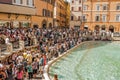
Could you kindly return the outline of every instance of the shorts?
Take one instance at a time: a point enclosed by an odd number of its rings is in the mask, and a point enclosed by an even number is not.
[[[31,72],[27,73],[29,74],[29,79],[32,79],[33,77],[33,73]]]
[[[27,68],[26,67],[24,68],[25,72],[27,72]]]
[[[33,74],[37,74],[37,69],[33,69]]]

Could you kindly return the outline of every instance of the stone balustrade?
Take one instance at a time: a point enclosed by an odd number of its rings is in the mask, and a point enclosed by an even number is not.
[[[2,60],[11,55],[13,54],[11,53],[18,51],[31,48],[36,47],[38,46],[38,42],[35,36],[31,38],[31,43],[30,44],[32,45],[26,46],[25,45],[25,41],[21,40],[17,41],[19,42],[12,43],[14,42],[10,43],[10,42],[4,45],[6,45],[5,48],[7,49],[1,50],[3,47],[4,46],[0,46],[0,60]],[[5,38],[4,39],[5,41]],[[18,46],[19,46],[19,47],[18,48]]]

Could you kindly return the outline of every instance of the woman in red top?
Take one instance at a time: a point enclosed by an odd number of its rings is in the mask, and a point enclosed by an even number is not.
[[[23,80],[24,73],[22,68],[18,68],[17,76],[17,80]]]

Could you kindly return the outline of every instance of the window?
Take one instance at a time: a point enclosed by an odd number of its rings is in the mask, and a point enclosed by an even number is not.
[[[87,10],[87,5],[84,5],[83,8],[84,11]]]
[[[79,3],[81,3],[81,0],[79,0]]]
[[[106,3],[104,6],[103,4],[103,10],[108,10],[108,7]]]
[[[42,11],[43,16],[46,16],[46,10],[44,8]]]
[[[75,2],[72,0],[72,4],[73,3]]]
[[[45,11],[44,14],[45,12],[44,16],[48,16],[48,10],[45,9]]]
[[[29,5],[29,0],[27,0],[27,5]]]
[[[107,21],[107,16],[106,15],[102,15],[102,21],[105,22]]]
[[[32,6],[34,6],[34,0],[32,0],[33,4],[32,2]]]
[[[20,4],[23,4],[23,0],[20,0]]]
[[[13,0],[13,3],[16,3],[16,0]]]
[[[120,4],[118,4],[116,8],[116,10],[120,10]]]
[[[72,22],[74,19],[74,17],[72,15],[71,18]]]
[[[81,7],[79,7],[79,11],[81,11]]]
[[[80,20],[80,16],[78,16],[78,20]]]
[[[71,10],[74,11],[74,7],[73,6]]]
[[[120,14],[118,15],[116,15],[116,21],[119,22],[120,22]]]
[[[47,14],[49,15],[46,16],[50,17],[50,12],[51,11],[47,10]]]
[[[96,15],[95,20],[96,21],[100,21],[100,15]]]
[[[100,9],[100,5],[98,3],[96,6],[96,10],[99,11]]]
[[[48,1],[52,4],[52,0]]]
[[[51,4],[54,5],[54,0],[51,0]]]
[[[29,6],[31,6],[32,8],[33,4],[33,0],[28,0],[29,2]]]
[[[51,17],[53,17],[53,12],[51,12]]]
[[[20,5],[22,3],[20,1],[22,0],[14,0],[14,3]]]
[[[83,15],[83,19],[84,23],[86,20],[87,22],[86,15]]]

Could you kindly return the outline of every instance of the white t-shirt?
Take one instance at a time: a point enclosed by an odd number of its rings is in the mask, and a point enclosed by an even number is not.
[[[0,63],[0,68],[4,67],[2,66],[4,65]]]
[[[17,57],[18,63],[22,62],[24,58],[22,57],[24,56],[19,56]]]
[[[9,42],[9,38],[6,38],[5,41],[6,44],[10,43]]]

